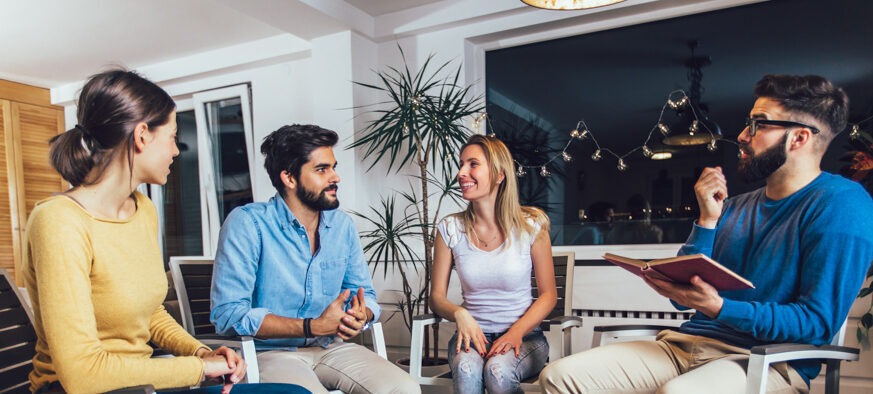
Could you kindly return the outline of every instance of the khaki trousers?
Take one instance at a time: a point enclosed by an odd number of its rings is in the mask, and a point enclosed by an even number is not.
[[[683,334],[669,329],[658,334],[656,341],[639,341],[618,343],[596,348],[561,359],[548,365],[539,376],[544,393],[657,393],[661,394],[708,393],[740,394],[745,393],[746,371],[750,350],[728,345],[720,341],[705,337]],[[786,363],[772,364],[768,375],[767,392],[783,394],[808,393],[808,387],[800,375]]]
[[[292,383],[302,386],[316,394],[321,394],[338,389],[348,394],[391,393],[420,393],[420,387],[409,374],[365,347],[356,344],[336,341],[327,348],[317,347],[302,347],[294,351],[278,350],[259,352],[258,359],[261,382],[268,383]]]

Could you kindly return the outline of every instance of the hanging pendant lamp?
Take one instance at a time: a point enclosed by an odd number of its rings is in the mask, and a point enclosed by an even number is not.
[[[615,4],[626,0],[522,0],[523,3],[537,8],[553,10],[578,10],[594,8]]]

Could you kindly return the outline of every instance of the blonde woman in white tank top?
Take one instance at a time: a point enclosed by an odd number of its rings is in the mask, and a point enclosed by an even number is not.
[[[547,217],[540,209],[520,206],[511,155],[505,145],[498,139],[474,134],[462,148],[458,178],[463,197],[470,202],[466,210],[449,216],[439,223],[435,249],[430,304],[438,315],[456,323],[457,331],[450,341],[449,358],[453,374],[455,393],[483,393],[486,388],[490,394],[521,392],[520,382],[529,377],[537,375],[544,366],[548,355],[548,345],[538,325],[554,307],[557,297]],[[456,268],[461,284],[464,301],[460,306],[450,302],[446,296],[451,268]],[[531,296],[531,271],[536,278],[539,297],[534,301]]]

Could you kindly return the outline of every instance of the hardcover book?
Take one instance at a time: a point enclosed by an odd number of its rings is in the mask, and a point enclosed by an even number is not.
[[[703,280],[719,290],[737,290],[755,288],[751,282],[703,254],[686,255],[647,261],[606,253],[602,258],[638,276],[642,276],[648,272],[654,277],[665,280],[679,283],[690,284],[690,279],[697,274]]]

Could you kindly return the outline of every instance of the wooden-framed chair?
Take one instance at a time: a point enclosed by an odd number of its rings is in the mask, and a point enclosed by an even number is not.
[[[560,358],[571,354],[571,339],[572,329],[582,327],[582,318],[572,316],[572,295],[575,254],[571,252],[554,252],[553,257],[555,276],[558,293],[558,299],[554,309],[540,325],[544,332],[560,329]],[[433,314],[415,316],[413,322],[410,352],[410,365],[409,372],[421,385],[452,386],[451,371],[435,377],[428,377],[422,376],[422,357],[424,330],[426,326],[447,321]],[[522,383],[522,389],[526,392],[541,392],[540,385],[535,377]],[[532,294],[534,298],[538,296],[535,277],[531,276]]]
[[[248,366],[247,377],[249,383],[256,383],[260,381],[257,360],[257,356],[253,338],[249,336],[229,337],[218,335],[210,321],[211,306],[210,295],[214,260],[210,257],[175,256],[170,258],[170,267],[183,321],[183,325],[187,331],[207,345],[222,345],[239,349]],[[382,357],[387,359],[387,351],[385,343],[382,324],[377,322],[372,324],[369,330],[372,335],[374,350]]]
[[[37,338],[33,323],[33,313],[16,286],[13,278],[6,270],[0,269],[0,325],[0,393],[7,394],[29,394],[30,382],[28,376],[33,368],[32,361],[36,353],[35,348]],[[153,386],[145,385],[116,390],[106,394],[155,394]]]
[[[7,393],[30,393],[29,389],[30,385],[28,375],[32,369],[32,360],[35,354],[36,335],[32,322],[32,313],[15,285],[12,277],[5,270],[1,270],[3,275],[0,281],[0,392]]]
[[[825,364],[826,372],[825,390],[826,394],[839,394],[840,365],[842,361],[859,361],[859,349],[855,348],[842,346],[845,338],[846,321],[842,326],[829,345],[816,346],[805,344],[788,343],[757,346],[752,348],[747,369],[747,375],[746,394],[765,394],[768,371],[770,364],[789,361],[808,359],[819,359]],[[613,342],[640,337],[653,337],[662,330],[676,328],[671,326],[637,325],[594,326],[594,338],[592,348]]]

